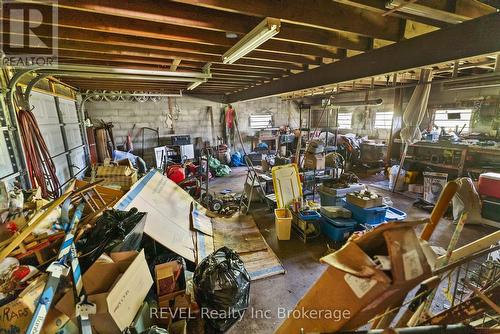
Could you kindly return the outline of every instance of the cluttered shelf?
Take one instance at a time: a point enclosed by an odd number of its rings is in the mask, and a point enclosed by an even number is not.
[[[432,166],[440,168],[449,169],[458,170],[458,166],[445,164],[439,163],[434,163],[430,161],[426,161],[420,160],[413,158],[406,158],[406,161]]]

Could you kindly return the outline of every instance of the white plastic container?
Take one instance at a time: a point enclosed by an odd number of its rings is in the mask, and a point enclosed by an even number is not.
[[[389,177],[389,188],[392,190],[394,188],[394,184],[398,173],[399,165],[395,165],[390,168]],[[405,189],[405,185],[404,181],[406,172],[404,169],[401,169],[399,176],[397,180],[397,185],[395,190],[398,191],[402,191]]]

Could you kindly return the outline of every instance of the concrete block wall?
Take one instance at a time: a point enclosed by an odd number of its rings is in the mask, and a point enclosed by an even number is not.
[[[352,113],[352,125],[351,129],[340,129],[338,133],[355,133],[362,136],[367,136],[372,139],[388,140],[390,135],[390,129],[375,128],[374,123],[377,112],[386,112],[394,111],[394,90],[382,90],[370,92],[367,97],[365,92],[348,92],[340,94],[335,97],[335,102],[360,101],[376,99],[382,98],[383,102],[380,106],[373,106],[367,107],[361,106],[345,107],[341,107],[339,111],[344,112]],[[326,127],[326,110],[320,122],[320,116],[323,110],[322,106],[312,106],[313,111],[312,124],[314,128],[318,123],[320,127]],[[335,126],[335,116],[338,108],[334,108],[330,114],[330,127]]]
[[[141,155],[142,147],[142,127],[159,128],[160,145],[165,145],[165,136],[169,134],[190,134],[192,141],[196,148],[202,148],[205,141],[215,145],[217,136],[222,136],[222,123],[220,123],[220,115],[226,105],[212,101],[190,97],[171,97],[170,104],[174,116],[171,124],[169,117],[169,103],[167,99],[163,99],[157,102],[142,102],[110,101],[88,102],[84,105],[87,115],[93,120],[102,120],[106,122],[112,122],[114,126],[113,131],[116,144],[121,145],[125,142],[127,134],[131,132],[135,154]],[[278,96],[250,101],[234,103],[233,106],[236,110],[239,126],[244,142],[246,151],[250,150],[250,141],[248,137],[254,135],[258,130],[250,129],[249,119],[251,114],[268,113],[273,114],[275,127],[287,125],[298,126],[298,111],[290,101],[282,101]],[[144,158],[150,165],[153,161],[153,147],[157,146],[156,136],[153,132],[145,130]],[[207,111],[207,107],[211,107],[213,114],[213,129],[210,120],[210,115]],[[237,144],[236,149],[241,151],[241,147]]]

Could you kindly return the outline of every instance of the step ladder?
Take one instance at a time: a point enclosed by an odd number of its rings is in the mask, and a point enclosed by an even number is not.
[[[248,169],[244,185],[249,184],[250,188],[249,193],[245,192],[246,196],[241,196],[239,206],[239,211],[242,213],[247,214],[250,210],[251,203],[254,191],[255,185],[258,185],[256,192],[260,199],[264,201],[268,207],[269,210],[273,210],[272,209],[266,196],[266,193],[259,179],[258,173],[257,173],[251,160],[246,154],[244,159]]]

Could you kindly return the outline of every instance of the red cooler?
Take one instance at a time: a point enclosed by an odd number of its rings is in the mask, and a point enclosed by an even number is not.
[[[491,197],[498,199],[500,199],[500,173],[489,172],[480,175],[479,180],[478,191],[480,195]]]

